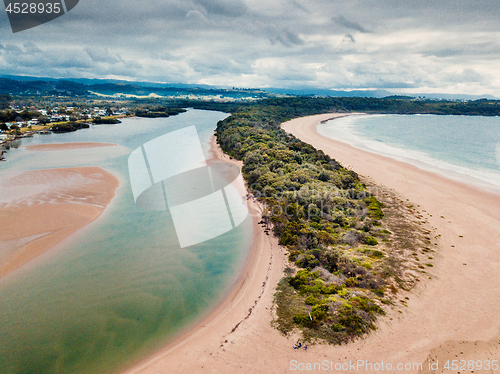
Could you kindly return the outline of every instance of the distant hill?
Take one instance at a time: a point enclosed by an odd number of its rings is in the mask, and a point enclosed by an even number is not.
[[[177,85],[171,84],[102,80],[79,79],[71,80],[48,78],[5,76],[0,78],[0,94],[23,95],[38,95],[49,96],[54,95],[75,96],[132,97],[155,97],[208,98],[224,101],[256,99],[276,96],[277,95],[257,89],[225,89],[207,86],[200,86],[181,84]]]
[[[321,89],[315,88],[308,87],[304,88],[291,89],[277,88],[266,88],[265,90],[273,93],[290,95],[295,96],[315,96],[338,97],[361,97],[380,98],[392,95],[392,93],[388,91],[384,90],[353,90],[349,91],[343,90],[339,90]]]
[[[0,94],[25,95],[58,95],[79,96],[88,95],[88,90],[85,85],[73,82],[61,80],[53,80],[49,81],[39,80],[16,80],[8,78],[0,78]]]
[[[419,93],[404,95],[398,95],[385,90],[341,90],[320,89],[309,87],[305,88],[290,89],[276,88],[266,88],[265,90],[269,92],[294,96],[309,96],[332,97],[356,97],[379,98],[384,98],[404,100],[422,99],[441,100],[475,100],[483,98],[493,100],[498,99],[491,95],[478,95],[458,94],[436,93],[429,94],[423,93]]]
[[[395,100],[405,100],[407,101],[414,100],[417,98],[413,96],[396,95],[393,95],[389,96],[383,97],[384,99]]]
[[[458,94],[436,93],[417,93],[411,95],[425,99],[431,99],[431,100],[435,99],[440,100],[438,99],[449,100],[477,100],[482,98],[492,100],[498,99],[497,97],[490,95],[476,95]]]
[[[386,98],[404,100],[420,99],[443,100],[475,100],[483,98],[490,99],[497,99],[493,96],[489,95],[445,94],[430,94],[422,93],[405,95],[397,95],[385,90],[335,90],[311,87],[291,88],[276,88],[254,89],[221,87],[198,84],[150,82],[138,82],[110,79],[99,79],[73,78],[63,79],[43,77],[0,75],[0,94],[27,95],[50,95],[83,96],[128,97],[163,97],[200,98],[233,101],[282,96],[343,97]]]

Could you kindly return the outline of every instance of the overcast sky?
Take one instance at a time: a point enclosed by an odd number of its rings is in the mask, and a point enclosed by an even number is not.
[[[398,93],[427,92],[500,95],[500,0],[177,0],[82,0],[70,13],[36,28],[13,34],[10,28],[4,6],[0,4],[0,74],[7,74],[61,77],[110,78],[160,82],[178,82],[243,87],[314,87],[330,89],[385,89]]]

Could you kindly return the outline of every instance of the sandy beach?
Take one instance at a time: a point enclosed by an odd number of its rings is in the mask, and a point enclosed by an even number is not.
[[[500,372],[491,368],[492,360],[500,359],[500,278],[496,276],[500,263],[497,253],[500,236],[500,197],[419,169],[410,165],[362,151],[321,136],[315,129],[321,121],[346,115],[335,113],[296,119],[283,124],[284,129],[325,152],[372,182],[390,189],[402,199],[414,205],[427,219],[435,237],[434,267],[427,270],[431,279],[424,279],[412,291],[399,294],[402,300],[408,296],[407,307],[387,309],[387,316],[379,318],[378,329],[365,338],[343,346],[311,345],[308,351],[291,349],[298,336],[285,337],[271,326],[273,294],[287,260],[283,249],[257,225],[252,252],[242,276],[230,295],[218,308],[164,349],[125,372],[129,374],[206,373],[281,373],[323,371],[354,373],[406,372],[411,373],[457,373],[461,370],[445,369],[446,360],[480,360],[486,368],[486,360],[490,360],[490,370],[473,370],[482,373]],[[229,159],[219,151],[219,158]]]
[[[5,276],[40,256],[65,239],[100,216],[113,197],[118,186],[118,179],[109,173],[98,167],[69,168],[27,171],[5,177],[0,180],[0,220],[2,224],[0,228],[0,277]]]
[[[460,370],[441,370],[447,360],[492,360],[500,358],[500,322],[497,317],[500,311],[500,280],[497,275],[500,263],[498,255],[500,234],[500,196],[489,193],[445,178],[404,163],[363,151],[319,135],[316,129],[318,123],[343,114],[326,114],[293,120],[281,125],[284,130],[322,150],[377,185],[382,185],[394,190],[403,200],[407,200],[425,215],[438,237],[432,279],[411,291],[407,311],[397,319],[380,321],[380,330],[364,341],[351,346],[361,351],[355,355],[362,358],[366,357],[375,362],[383,359],[387,361],[397,359],[406,362],[423,362],[428,359],[439,360],[441,369],[433,372],[459,372]],[[429,372],[428,366],[424,365],[424,372]],[[483,372],[499,372],[500,370],[480,371]]]

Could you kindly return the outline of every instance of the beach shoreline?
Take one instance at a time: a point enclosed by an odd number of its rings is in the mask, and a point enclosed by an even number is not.
[[[322,121],[346,115],[345,112],[298,118],[283,124],[283,128],[300,139],[322,150],[345,166],[353,169],[365,180],[391,191],[408,204],[412,204],[428,221],[432,229],[433,267],[427,268],[424,279],[409,292],[401,291],[397,295],[405,300],[405,305],[386,308],[387,316],[379,318],[376,330],[363,338],[342,346],[312,345],[308,351],[291,349],[299,335],[285,337],[271,325],[274,287],[280,279],[287,260],[283,249],[276,248],[270,263],[270,253],[258,248],[258,242],[254,240],[253,256],[247,265],[255,261],[251,271],[244,274],[230,296],[207,317],[162,350],[126,371],[127,374],[208,373],[271,373],[310,372],[304,364],[325,365],[329,368],[341,367],[342,373],[373,373],[378,371],[364,367],[353,369],[350,363],[394,364],[393,369],[386,372],[397,372],[396,364],[409,365],[408,373],[428,373],[439,360],[439,369],[431,372],[451,372],[443,367],[447,360],[492,360],[500,358],[500,322],[497,317],[500,312],[500,279],[494,276],[500,264],[497,253],[497,244],[500,240],[500,197],[419,169],[414,166],[356,149],[346,144],[323,137],[317,133],[316,126]],[[219,150],[222,158],[230,159]]]
[[[49,169],[22,172],[4,177],[0,182],[0,188],[2,192],[0,199],[0,219],[3,223],[0,227],[0,278],[8,275],[32,262],[72,235],[98,218],[113,199],[119,182],[115,176],[98,167],[79,167],[75,168]]]
[[[376,149],[362,140],[363,136],[355,135],[361,139],[354,140],[353,138],[344,140],[337,135],[333,140],[339,141],[360,150],[389,158],[408,164],[413,165],[420,169],[437,174],[460,183],[465,184],[484,191],[496,194],[500,194],[500,186],[489,181],[483,177],[474,174],[472,170],[468,170],[467,168],[452,164],[446,161],[438,160],[430,156],[425,159],[421,159],[414,154],[415,150],[412,150],[413,156],[409,156],[403,155],[389,151],[385,152]],[[360,113],[352,113],[353,116],[386,116],[388,115]],[[319,123],[323,124],[332,120],[339,119],[346,116],[340,116],[323,120]],[[323,135],[327,130],[321,131],[317,130],[320,135],[329,138],[328,135]],[[390,150],[392,148],[398,150],[397,146],[388,145]],[[393,114],[393,116],[411,116],[403,114]],[[455,117],[452,115],[442,115],[445,117]],[[335,130],[335,126],[328,131]],[[437,115],[428,115],[432,117]]]

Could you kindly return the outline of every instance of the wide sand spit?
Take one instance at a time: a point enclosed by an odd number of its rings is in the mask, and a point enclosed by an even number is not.
[[[26,146],[26,149],[32,151],[50,151],[69,150],[73,150],[93,148],[99,148],[113,146],[117,146],[117,144],[111,143],[106,143],[84,142],[77,143],[56,143],[48,144],[30,145]]]
[[[322,345],[309,346],[308,351],[291,349],[299,335],[285,337],[272,327],[273,311],[273,295],[287,263],[286,251],[258,225],[260,206],[250,200],[251,208],[254,212],[254,243],[247,264],[237,284],[219,307],[163,349],[125,372],[129,374],[208,373],[284,373],[322,371],[349,373],[416,373],[420,372],[457,373],[461,370],[448,370],[443,367],[447,360],[466,360],[475,360],[473,372],[500,372],[500,370],[477,370],[479,361],[500,359],[500,255],[500,196],[495,195],[398,161],[363,151],[319,135],[316,128],[320,122],[348,115],[344,113],[333,113],[295,119],[282,125],[283,129],[324,152],[358,173],[368,181],[392,190],[403,200],[415,205],[424,213],[437,239],[434,267],[427,270],[431,279],[424,278],[411,292],[402,294],[401,298],[410,297],[402,313],[388,307],[387,316],[379,318],[378,329],[363,339],[342,346]],[[213,151],[216,158],[230,161],[213,141]],[[439,370],[429,370],[429,361],[435,369],[437,361]]]

